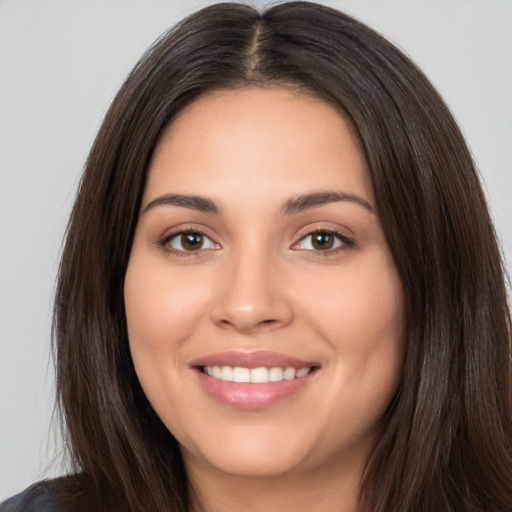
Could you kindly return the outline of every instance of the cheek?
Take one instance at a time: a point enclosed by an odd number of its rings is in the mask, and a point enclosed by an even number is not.
[[[126,313],[130,343],[133,351],[138,351],[138,345],[143,345],[154,350],[161,350],[168,351],[180,345],[181,341],[187,338],[196,327],[203,310],[202,306],[208,299],[206,291],[207,287],[200,288],[193,285],[193,281],[184,271],[180,274],[169,271],[165,264],[149,264],[132,256],[126,275],[124,292]]]
[[[197,330],[208,298],[204,288],[199,289],[185,272],[171,272],[166,262],[153,258],[141,257],[135,250],[131,256],[125,279],[124,294],[130,352],[138,378],[146,396],[156,412],[170,431],[179,438],[186,438],[188,434],[182,428],[181,419],[189,417],[189,403],[182,398],[188,394],[185,386],[187,369],[185,356],[186,340],[191,338]]]
[[[176,409],[182,405],[184,393],[183,385],[186,369],[186,358],[184,354],[187,339],[191,338],[197,329],[208,300],[205,288],[199,289],[185,272],[171,272],[164,258],[162,262],[157,259],[141,257],[136,253],[131,256],[125,280],[124,293],[130,352],[139,381],[147,397],[165,424],[171,428],[170,419],[175,415]]]
[[[309,283],[310,294],[305,295],[304,311],[314,313],[309,315],[310,323],[315,326],[316,333],[329,347],[331,355],[327,368],[331,375],[333,384],[325,404],[337,404],[337,413],[342,417],[351,417],[359,426],[370,425],[383,414],[396,389],[400,377],[403,359],[405,330],[403,290],[396,268],[390,256],[376,252],[366,259],[360,259],[361,265],[350,266],[350,272],[341,272]]]
[[[361,351],[377,349],[382,344],[392,343],[398,345],[403,336],[404,319],[403,292],[399,277],[393,264],[377,260],[376,262],[349,269],[350,271],[329,274],[320,279],[316,279],[306,284],[309,293],[303,293],[304,301],[304,310],[314,314],[311,320],[335,348],[340,351],[347,350]]]

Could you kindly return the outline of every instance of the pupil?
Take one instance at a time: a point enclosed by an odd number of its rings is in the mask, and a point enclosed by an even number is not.
[[[191,250],[195,250],[201,247],[202,243],[202,235],[195,233],[187,233],[182,235],[182,246],[186,249]]]
[[[332,248],[334,242],[334,238],[331,234],[327,233],[318,233],[313,236],[312,242],[315,249],[324,250]]]

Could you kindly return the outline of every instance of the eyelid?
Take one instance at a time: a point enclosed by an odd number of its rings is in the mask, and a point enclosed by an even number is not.
[[[222,246],[212,239],[213,237],[205,233],[204,229],[191,226],[179,226],[162,236],[158,242],[158,245],[171,254],[181,256],[198,256],[200,252],[219,249]],[[174,239],[188,233],[191,234],[197,234],[211,242],[213,247],[202,248],[194,250],[179,249],[171,246],[170,242]]]
[[[180,256],[199,256],[202,252],[220,249],[221,245],[210,235],[206,233],[208,230],[201,227],[197,227],[192,225],[180,225],[167,232],[158,240],[157,245],[161,247],[166,251],[172,254]],[[308,228],[291,247],[292,250],[299,250],[314,254],[320,254],[323,256],[333,255],[343,251],[355,245],[354,239],[348,237],[340,230],[330,227],[318,226]],[[179,249],[171,246],[170,242],[177,237],[188,233],[197,234],[205,238],[211,243],[211,247],[202,248],[194,250]],[[326,249],[305,248],[300,246],[308,237],[319,233],[328,234],[336,238],[338,242],[336,246]]]
[[[354,241],[336,229],[323,227],[315,227],[310,229],[300,237],[300,239],[292,245],[291,249],[296,250],[303,250],[309,252],[325,255],[332,255],[351,247],[355,245]],[[336,246],[325,250],[317,249],[306,249],[299,246],[304,240],[313,235],[319,233],[328,234],[337,238],[340,243]]]

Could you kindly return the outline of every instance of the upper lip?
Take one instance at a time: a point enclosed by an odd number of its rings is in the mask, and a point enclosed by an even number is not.
[[[243,351],[227,351],[204,356],[194,360],[190,363],[190,367],[220,366],[241,367],[245,368],[272,367],[292,368],[299,369],[309,367],[319,366],[319,364],[314,362],[300,359],[275,352],[269,351],[241,352]]]

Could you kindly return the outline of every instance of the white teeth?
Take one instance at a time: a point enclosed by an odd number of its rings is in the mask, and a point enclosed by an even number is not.
[[[241,383],[246,382],[250,382],[251,380],[251,371],[247,368],[235,367],[233,370],[233,381]]]
[[[283,376],[283,369],[278,367],[274,367],[269,369],[269,378],[270,382],[275,382],[282,381],[284,377]]]
[[[251,377],[250,381],[253,383],[265,383],[269,382],[269,370],[266,368],[263,367],[259,368],[255,368],[251,370]]]
[[[296,374],[296,378],[298,378],[303,377],[309,373],[310,369],[310,368],[305,367],[307,368],[302,368],[298,370],[297,370]]]
[[[291,368],[286,368],[284,372],[284,379],[287,380],[291,380],[295,378],[296,372],[296,370],[297,369],[289,367]]]
[[[251,369],[242,367],[216,366],[204,366],[203,370],[205,374],[211,377],[225,381],[231,381],[239,383],[259,383],[278,382],[284,380],[290,380],[303,377],[310,373],[311,367],[305,367],[298,370],[292,367],[283,368],[281,367],[270,367],[272,368],[260,367]]]
[[[223,366],[222,368],[221,366],[221,379],[225,381],[233,381],[233,370],[232,368],[227,366]]]

